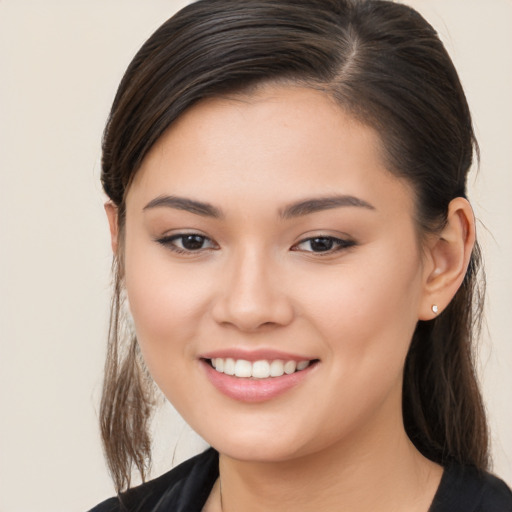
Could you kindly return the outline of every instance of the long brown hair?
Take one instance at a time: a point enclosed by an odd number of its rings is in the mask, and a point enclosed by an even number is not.
[[[262,82],[290,82],[323,90],[351,114],[379,132],[390,172],[409,181],[415,193],[418,233],[434,232],[445,220],[449,202],[456,197],[466,195],[466,177],[477,149],[468,105],[454,66],[433,28],[412,8],[386,0],[201,0],[186,7],[161,26],[142,47],[129,66],[117,91],[103,139],[102,183],[105,191],[118,209],[120,234],[124,233],[125,195],[146,154],[168,127],[199,100],[225,93],[246,91]],[[488,464],[488,437],[485,414],[474,369],[472,340],[481,315],[482,294],[476,280],[481,257],[476,245],[464,282],[446,310],[431,322],[418,321],[405,365],[403,389],[403,414],[406,431],[418,450],[430,459],[444,465],[455,462],[486,468]],[[114,265],[115,283],[101,413],[101,428],[107,460],[118,491],[130,485],[131,468],[136,467],[144,478],[152,447],[147,431],[152,409],[152,385],[147,376],[135,336],[123,335],[121,312],[123,271],[122,243]]]

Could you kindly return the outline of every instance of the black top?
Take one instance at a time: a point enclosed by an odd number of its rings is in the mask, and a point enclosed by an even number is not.
[[[218,476],[218,453],[211,448],[186,461],[162,476],[128,491],[122,497],[124,509],[118,498],[111,498],[93,508],[90,512],[201,512],[204,505]],[[503,481],[488,473],[479,471],[471,467],[451,466],[445,469],[439,486],[429,512],[512,512],[512,492]]]

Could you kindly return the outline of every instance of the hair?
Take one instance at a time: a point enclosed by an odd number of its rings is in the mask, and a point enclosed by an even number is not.
[[[105,376],[100,415],[102,437],[107,461],[118,492],[129,486],[132,469],[137,468],[144,481],[151,459],[151,442],[147,432],[153,408],[153,386],[147,376],[135,336],[125,334],[122,326],[123,250],[126,193],[145,156],[162,134],[188,109],[201,100],[230,93],[249,93],[261,84],[273,83],[296,84],[325,91],[347,112],[379,133],[387,167],[393,174],[408,181],[416,196],[416,217],[419,235],[436,232],[444,224],[451,199],[466,195],[466,177],[478,150],[469,109],[457,72],[436,32],[416,11],[402,4],[379,0],[200,0],[185,7],[160,27],[141,48],[129,66],[119,86],[104,133],[101,180],[106,193],[117,208],[121,242],[114,258],[114,289]],[[476,244],[463,283],[446,309],[435,320],[418,322],[405,363],[403,386],[403,415],[406,432],[419,451],[438,464],[462,463],[485,469],[489,465],[487,424],[474,366],[474,341],[482,314],[483,287],[479,283],[480,252]]]

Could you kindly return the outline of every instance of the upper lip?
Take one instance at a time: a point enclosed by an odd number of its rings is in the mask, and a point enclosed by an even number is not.
[[[200,355],[200,359],[231,358],[237,360],[244,360],[252,362],[260,360],[265,360],[302,361],[310,361],[316,359],[308,356],[296,354],[270,349],[261,349],[249,350],[237,348],[226,348],[205,353]]]

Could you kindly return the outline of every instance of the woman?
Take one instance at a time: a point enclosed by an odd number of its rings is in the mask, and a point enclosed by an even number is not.
[[[110,199],[106,206],[112,237],[116,279],[101,417],[105,452],[119,495],[93,510],[185,511],[317,510],[512,511],[512,494],[503,482],[488,473],[488,438],[485,416],[472,362],[472,331],[479,321],[478,253],[472,210],[466,198],[466,177],[477,149],[466,100],[454,67],[433,29],[413,9],[384,0],[269,1],[203,0],[186,7],[155,32],[130,64],[114,101],[103,144],[103,186]],[[211,448],[156,480],[128,490],[132,466],[144,475],[151,454],[147,426],[152,410],[152,380]],[[125,309],[133,318],[135,333],[125,332]]]

